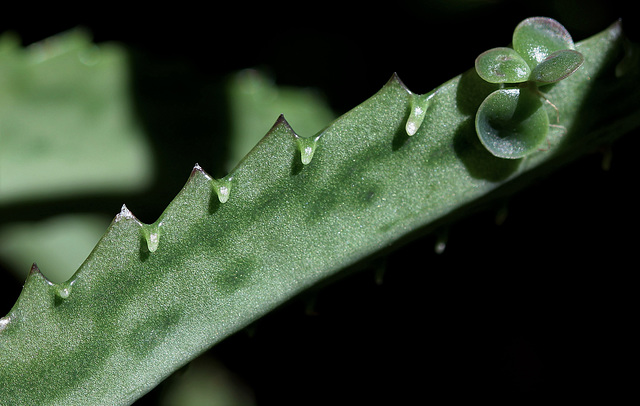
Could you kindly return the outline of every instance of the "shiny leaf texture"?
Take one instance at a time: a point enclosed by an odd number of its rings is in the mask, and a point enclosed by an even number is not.
[[[475,63],[476,69],[481,78],[491,83],[519,83],[527,81],[532,71],[526,61],[522,58],[518,52],[511,48],[503,47],[499,47],[484,52],[477,58]]]
[[[546,58],[532,70],[530,80],[543,84],[554,83],[564,79],[575,72],[580,67],[584,61],[584,57],[580,53],[573,50],[561,50],[553,53]]]
[[[532,69],[554,52],[564,49],[574,49],[574,43],[571,36],[564,26],[555,20],[544,17],[531,17],[518,24],[514,31],[512,42],[514,48],[527,62]]]

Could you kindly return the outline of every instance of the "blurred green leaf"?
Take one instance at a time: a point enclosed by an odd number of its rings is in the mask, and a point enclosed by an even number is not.
[[[242,381],[213,357],[205,355],[190,363],[184,372],[179,372],[168,380],[166,387],[163,391],[163,396],[160,401],[160,406],[252,406],[256,404],[251,391]]]
[[[80,266],[96,244],[110,222],[111,218],[96,214],[69,214],[57,216],[37,222],[22,222],[14,224],[10,224],[0,228],[0,257],[11,266],[11,270],[15,272],[18,279],[24,279],[27,274],[32,263],[37,261],[46,272],[48,277],[52,282],[59,283],[68,279]]]
[[[112,43],[94,45],[87,34],[80,30],[72,30],[22,49],[14,36],[7,34],[0,39],[0,205],[38,199],[47,199],[101,193],[132,191],[147,186],[152,178],[152,157],[149,143],[134,116],[129,91],[129,72],[125,50],[122,46]]]

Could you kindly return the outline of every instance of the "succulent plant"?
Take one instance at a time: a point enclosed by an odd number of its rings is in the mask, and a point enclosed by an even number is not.
[[[479,76],[488,82],[507,86],[495,91],[488,96],[479,108],[476,117],[476,130],[483,145],[496,157],[515,159],[524,157],[539,149],[547,138],[550,123],[542,101],[543,95],[538,87],[556,83],[568,77],[578,70],[584,61],[583,55],[575,49],[573,39],[567,30],[556,20],[545,17],[532,17],[521,22],[514,30],[512,42],[513,48],[505,47],[494,48],[480,54],[475,61],[475,66]],[[547,98],[544,99],[557,109]]]
[[[300,294],[363,261],[373,259],[418,233],[432,232],[439,225],[527,184],[532,178],[638,126],[638,66],[615,71],[624,56],[620,24],[574,45],[552,20],[535,18],[517,26],[513,52],[502,49],[480,57],[477,66],[423,95],[412,93],[395,74],[376,94],[314,135],[298,135],[282,115],[254,148],[225,176],[213,177],[196,163],[185,186],[156,221],[145,225],[124,205],[87,259],[69,280],[53,284],[34,263],[16,304],[0,322],[0,401],[10,405],[128,405],[199,354]],[[517,124],[512,134],[531,139],[514,153],[497,141],[484,140],[495,128],[502,134],[505,120]],[[548,114],[536,88],[555,83],[543,90],[562,116],[563,136],[548,140]],[[605,121],[615,116],[615,126],[589,120],[595,111]],[[497,89],[498,85],[514,83],[527,85]]]

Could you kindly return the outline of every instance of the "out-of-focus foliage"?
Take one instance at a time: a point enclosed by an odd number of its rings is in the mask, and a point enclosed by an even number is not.
[[[0,205],[73,196],[84,196],[96,193],[119,193],[147,187],[152,179],[152,158],[149,144],[133,113],[129,87],[129,71],[124,48],[115,44],[94,45],[86,34],[78,29],[34,44],[24,50],[13,35],[4,35],[0,41]]]

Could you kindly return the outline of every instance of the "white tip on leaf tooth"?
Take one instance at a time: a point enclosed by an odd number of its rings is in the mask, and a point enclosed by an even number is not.
[[[303,138],[296,135],[295,137],[298,148],[301,154],[301,161],[305,166],[311,162],[314,155],[319,137],[309,138]]]
[[[224,178],[220,179],[212,179],[211,183],[221,204],[228,201],[231,189],[231,182],[232,178]]]
[[[230,191],[228,187],[223,185],[222,185],[218,187],[217,192],[218,197],[220,202],[224,203],[228,200]]]
[[[146,243],[147,250],[152,253],[156,251],[159,245],[160,229],[161,223],[157,224],[152,224],[144,225],[141,230]]]
[[[72,288],[73,283],[64,283],[60,284],[55,284],[56,290],[56,295],[63,299],[67,299],[70,296]]]
[[[411,136],[415,135],[420,128],[423,122],[429,107],[430,101],[436,93],[435,91],[422,95],[412,94],[410,105],[411,109],[405,128],[408,135]]]
[[[119,221],[123,219],[133,219],[137,220],[137,219],[133,214],[126,206],[124,203],[123,205],[120,212],[116,215],[115,222]]]
[[[419,127],[419,124],[412,120],[408,120],[406,126],[406,131],[409,136],[410,136],[414,135],[417,131]]]

